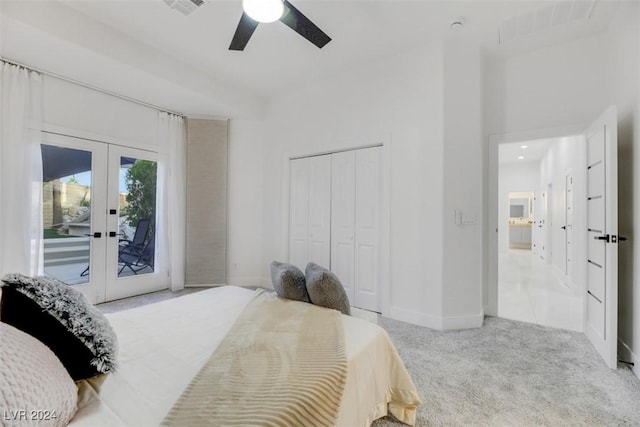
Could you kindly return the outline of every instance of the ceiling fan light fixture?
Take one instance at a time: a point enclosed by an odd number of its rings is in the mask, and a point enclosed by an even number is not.
[[[242,3],[244,12],[257,22],[266,23],[274,22],[281,18],[284,12],[283,0],[243,0]]]

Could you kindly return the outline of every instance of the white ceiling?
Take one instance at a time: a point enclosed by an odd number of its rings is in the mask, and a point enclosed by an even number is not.
[[[543,158],[549,149],[553,141],[550,139],[541,139],[539,140],[527,141],[511,143],[503,143],[499,145],[499,163],[538,162]],[[524,157],[521,159],[518,157]]]
[[[244,52],[229,51],[228,46],[242,12],[240,0],[211,0],[188,16],[171,9],[161,0],[86,0],[78,1],[0,0],[2,19],[0,54],[7,58],[133,97],[137,97],[187,114],[238,115],[259,113],[268,99],[370,61],[449,37],[454,30],[456,35],[479,41],[490,54],[508,55],[602,31],[608,27],[616,2],[597,0],[589,19],[582,19],[520,37],[500,45],[498,39],[500,23],[548,5],[549,1],[501,1],[471,0],[464,1],[398,0],[291,0],[294,5],[334,39],[322,49],[317,48],[280,22],[259,25]],[[450,22],[460,18],[466,23],[461,29],[449,29]]]

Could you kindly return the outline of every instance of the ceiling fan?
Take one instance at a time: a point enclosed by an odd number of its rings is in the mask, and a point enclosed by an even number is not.
[[[260,22],[265,23],[273,22],[279,20],[319,48],[323,47],[332,39],[290,3],[286,0],[243,0],[243,8],[244,10],[228,50],[242,51],[245,47]]]

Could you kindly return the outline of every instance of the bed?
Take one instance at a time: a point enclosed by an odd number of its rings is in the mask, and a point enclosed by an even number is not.
[[[114,373],[79,381],[78,410],[70,425],[74,427],[91,426],[159,426],[194,377],[216,349],[257,291],[225,285],[169,300],[107,315],[119,341],[118,370]],[[403,422],[413,425],[419,398],[414,385],[386,332],[375,324],[352,316],[340,315],[344,329],[344,338],[347,361],[347,374],[337,419],[338,426],[368,426],[376,419],[391,413]]]

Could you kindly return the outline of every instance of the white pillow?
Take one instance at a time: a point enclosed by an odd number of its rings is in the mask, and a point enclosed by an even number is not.
[[[67,426],[77,410],[77,387],[65,368],[53,352],[40,341],[8,324],[0,322],[0,402],[0,408],[3,408],[2,426],[25,426],[29,425],[46,426]]]

